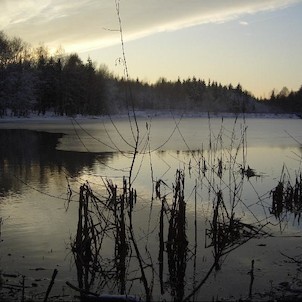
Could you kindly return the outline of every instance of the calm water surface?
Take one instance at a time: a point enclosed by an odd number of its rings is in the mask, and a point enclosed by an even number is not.
[[[248,274],[253,258],[255,262],[255,291],[269,290],[270,286],[294,277],[296,273],[295,265],[286,263],[280,252],[293,256],[301,254],[301,234],[301,228],[297,217],[290,213],[282,213],[282,220],[271,214],[272,203],[270,192],[278,183],[283,171],[290,181],[294,182],[296,177],[301,171],[302,142],[301,119],[273,119],[249,118],[245,120],[229,118],[157,118],[139,119],[139,136],[138,153],[132,170],[132,180],[138,194],[138,202],[134,211],[134,219],[137,235],[148,248],[155,264],[157,263],[158,225],[161,202],[155,198],[153,190],[156,181],[161,180],[166,184],[161,186],[161,193],[171,199],[176,170],[181,169],[185,174],[185,198],[187,205],[187,233],[189,249],[193,249],[195,238],[195,201],[197,210],[198,252],[196,261],[198,269],[194,268],[193,260],[188,260],[186,271],[186,285],[189,293],[193,283],[203,278],[213,261],[212,248],[205,248],[205,229],[209,228],[213,213],[214,192],[220,189],[223,194],[227,209],[231,208],[234,188],[238,189],[235,210],[236,216],[246,223],[256,225],[265,224],[265,230],[275,237],[259,237],[249,241],[225,257],[220,271],[213,273],[200,291],[200,296],[207,300],[214,296],[227,297],[233,295],[238,298],[247,295],[250,279]],[[0,267],[4,273],[25,275],[27,284],[34,283],[38,286],[27,291],[44,291],[55,268],[59,270],[54,293],[60,294],[72,292],[65,285],[66,281],[77,284],[70,244],[76,233],[79,187],[87,181],[98,196],[105,196],[104,180],[109,179],[120,186],[124,177],[129,175],[135,143],[136,128],[133,122],[121,118],[113,120],[85,119],[26,121],[0,121],[0,214],[2,218],[0,258]],[[244,166],[252,168],[256,175],[243,180],[239,170]],[[131,294],[143,295],[143,289],[137,285],[132,285]],[[155,280],[156,299],[170,297],[159,294],[159,282]],[[112,251],[103,249],[105,257],[112,257]],[[216,176],[221,163],[221,177]],[[71,189],[71,201],[66,200]],[[168,270],[164,277],[168,279]],[[208,170],[203,170],[205,164]]]

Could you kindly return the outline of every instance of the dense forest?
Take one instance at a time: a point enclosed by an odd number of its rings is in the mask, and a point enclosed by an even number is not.
[[[54,54],[50,54],[45,46],[32,47],[21,39],[16,37],[10,38],[4,32],[0,30],[0,115],[26,116],[30,113],[44,114],[49,110],[58,115],[72,115],[79,114],[88,115],[113,114],[122,113],[131,108],[138,110],[176,110],[200,112],[287,112],[302,113],[302,86],[298,92],[290,92],[284,88],[278,95],[273,91],[270,99],[264,100],[257,99],[239,84],[235,88],[231,84],[223,85],[214,81],[198,79],[194,77],[183,80],[179,79],[173,82],[161,77],[155,84],[144,83],[138,79],[134,80],[114,76],[104,65],[98,66],[88,58],[86,62],[82,61],[78,54],[66,54],[62,51],[58,51]]]

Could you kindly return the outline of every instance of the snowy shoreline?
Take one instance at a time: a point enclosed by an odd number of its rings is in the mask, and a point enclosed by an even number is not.
[[[181,118],[179,117],[188,118],[237,118],[258,118],[281,119],[301,119],[301,116],[297,114],[265,113],[242,113],[238,114],[234,113],[213,112],[207,113],[209,112],[191,112],[169,111],[136,111],[135,114],[137,118]],[[63,122],[74,119],[79,120],[99,120],[101,121],[109,119],[107,118],[118,119],[124,119],[130,116],[133,117],[133,112],[129,112],[129,115],[126,113],[122,114],[102,115],[85,115],[65,116],[61,116],[57,115],[52,112],[47,112],[46,114],[40,115],[32,113],[25,117],[20,117],[8,115],[0,117],[0,123],[17,122],[49,122],[54,121],[59,122]]]

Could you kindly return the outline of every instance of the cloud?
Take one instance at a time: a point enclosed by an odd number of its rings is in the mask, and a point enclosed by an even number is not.
[[[4,16],[0,22],[0,29],[4,29],[9,34],[16,35],[33,44],[43,42],[51,48],[61,45],[68,51],[75,51],[79,52],[87,50],[100,48],[119,43],[120,39],[119,33],[105,29],[118,30],[119,26],[114,1],[102,0],[84,0],[80,1],[54,0],[8,0],[0,2],[0,9]],[[148,0],[144,1],[138,0],[130,0],[124,1],[120,0],[120,14],[123,25],[124,37],[126,41],[142,38],[156,33],[174,31],[208,23],[222,23],[241,18],[246,15],[266,11],[278,10],[297,3],[302,0],[222,0],[212,1],[186,0]],[[243,20],[240,25],[248,25]]]
[[[40,14],[43,9],[49,4],[50,0],[26,0],[22,1],[14,0],[4,0],[0,2],[1,19],[0,20],[0,28],[3,29],[9,28],[12,25],[20,23],[27,24],[28,20],[37,15]]]
[[[250,24],[248,22],[244,21],[240,21],[239,24],[243,26],[247,26]]]

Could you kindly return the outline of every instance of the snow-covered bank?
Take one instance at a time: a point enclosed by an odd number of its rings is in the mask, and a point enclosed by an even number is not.
[[[136,114],[137,117],[172,117],[199,118],[209,118],[207,117],[216,118],[237,118],[235,117],[242,118],[242,117],[249,118],[267,118],[288,119],[299,119],[302,117],[297,114],[290,114],[268,113],[241,113],[219,112],[199,112],[191,111],[193,112],[188,111],[184,112],[178,111],[137,111]],[[130,115],[134,115],[131,112]]]
[[[297,114],[264,113],[232,113],[224,112],[226,113],[218,112],[192,112],[186,111],[186,112],[171,110],[163,111],[149,110],[147,111],[136,111],[135,114],[137,118],[169,118],[173,117],[180,118],[180,117],[187,118],[237,118],[259,118],[282,119],[301,119],[301,116]],[[49,122],[54,121],[59,123],[74,119],[79,120],[107,120],[109,117],[113,119],[122,119],[135,116],[133,112],[118,114],[110,115],[86,115],[64,116],[57,115],[52,112],[48,112],[44,115],[32,113],[25,117],[20,117],[9,115],[4,116],[0,117],[0,123],[17,122],[15,123],[29,122]]]

